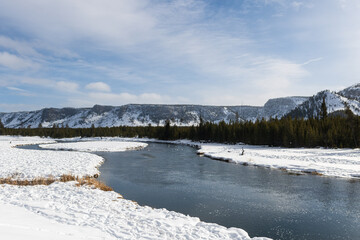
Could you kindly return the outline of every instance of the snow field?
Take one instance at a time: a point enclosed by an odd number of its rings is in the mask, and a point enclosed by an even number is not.
[[[0,203],[0,230],[2,238],[3,239],[21,240],[25,239],[48,240],[70,240],[77,239],[81,240],[94,239],[111,239],[111,236],[106,236],[106,234],[97,229],[92,228],[88,226],[81,226],[71,225],[50,220],[30,211],[27,210],[23,207],[5,203]]]
[[[32,138],[28,137],[8,137],[0,137],[0,178],[6,178],[10,177],[14,179],[28,179],[28,180],[41,177],[52,177],[57,178],[64,174],[68,174],[81,177],[88,175],[92,176],[95,174],[99,174],[99,170],[96,168],[103,162],[103,158],[93,154],[78,152],[52,151],[30,150],[16,148],[13,146],[20,145],[31,144],[50,143],[55,141],[48,139],[36,137]]]
[[[65,143],[45,144],[41,144],[40,147],[42,148],[58,150],[72,150],[85,152],[106,151],[110,151],[112,152],[119,151],[135,150],[139,149],[144,148],[149,144],[137,142],[114,141],[101,141],[97,140],[99,141],[94,141],[72,142]]]
[[[314,149],[297,148],[299,149],[280,148],[259,146],[241,145],[201,144],[201,148],[197,151],[208,157],[233,162],[243,164],[253,165],[280,169],[284,169],[291,172],[306,173],[310,173],[336,177],[349,178],[360,178],[360,149],[324,149],[320,148]],[[241,155],[243,148],[244,150],[244,155]]]

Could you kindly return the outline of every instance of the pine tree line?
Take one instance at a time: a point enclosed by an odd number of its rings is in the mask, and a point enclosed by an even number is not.
[[[95,127],[93,124],[91,128],[70,128],[67,126],[60,127],[55,125],[51,128],[41,128],[43,127],[33,128],[16,129],[5,128],[0,121],[0,134],[5,135],[42,136],[57,138],[74,137],[80,136],[83,137],[103,137],[108,136],[131,137],[146,137],[166,140],[187,139],[197,141],[203,141],[225,143],[235,143],[242,142],[247,144],[292,147],[324,147],[355,148],[360,147],[360,117],[355,115],[348,108],[345,112],[345,117],[339,116],[328,116],[326,113],[326,106],[323,108],[319,118],[301,119],[293,119],[289,117],[285,117],[281,119],[271,119],[267,121],[264,119],[253,122],[249,121],[243,122],[234,122],[226,123],[222,121],[218,123],[203,122],[201,118],[199,126],[182,127],[172,126],[168,120],[163,128],[158,126],[136,127],[121,126],[119,127]]]

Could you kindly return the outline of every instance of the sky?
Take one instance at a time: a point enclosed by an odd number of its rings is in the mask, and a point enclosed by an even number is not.
[[[311,96],[324,89],[337,91],[360,82],[360,0],[196,0],[43,0],[0,0],[0,112],[25,111],[36,110],[46,107],[90,107],[96,104],[117,106],[131,103],[154,104],[250,105],[261,106],[270,98],[293,96]]]

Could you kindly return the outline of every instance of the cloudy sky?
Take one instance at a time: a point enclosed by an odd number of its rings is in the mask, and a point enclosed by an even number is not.
[[[338,90],[360,82],[360,0],[316,0],[310,1],[268,0],[95,0],[0,0],[0,112],[39,109],[45,107],[88,107],[95,104],[118,105],[134,103],[198,104],[215,105],[263,105],[269,98],[291,96],[310,96],[323,89]]]

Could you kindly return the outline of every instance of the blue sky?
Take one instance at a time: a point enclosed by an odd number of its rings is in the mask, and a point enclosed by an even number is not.
[[[120,105],[131,103],[195,104],[218,105],[263,105],[268,98],[291,96],[310,96],[323,89],[338,90],[360,82],[360,0],[316,0],[312,1],[258,0],[179,0],[175,1],[119,0],[80,0],[76,1],[68,0],[57,1],[53,0],[0,0],[0,112],[40,109],[44,107],[89,107],[95,104]]]

